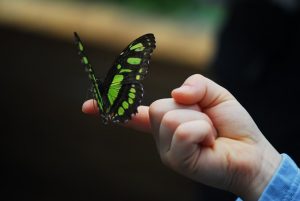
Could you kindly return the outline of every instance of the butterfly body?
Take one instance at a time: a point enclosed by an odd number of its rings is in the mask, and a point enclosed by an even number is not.
[[[146,34],[138,38],[129,44],[121,53],[117,58],[108,72],[104,80],[98,80],[95,75],[94,71],[85,53],[83,45],[77,33],[74,33],[76,45],[79,51],[79,54],[84,65],[88,73],[93,86],[92,91],[97,104],[102,121],[106,124],[109,122],[119,123],[120,122],[125,122],[131,119],[132,115],[137,114],[137,108],[141,103],[144,91],[143,86],[141,82],[147,74],[152,52],[155,48],[155,39],[153,34]]]

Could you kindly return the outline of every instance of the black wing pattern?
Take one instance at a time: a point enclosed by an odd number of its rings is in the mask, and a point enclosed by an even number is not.
[[[142,36],[138,38],[128,45],[121,53],[115,61],[112,66],[108,72],[106,77],[103,83],[103,104],[106,109],[105,113],[108,115],[108,119],[114,122],[124,122],[131,118],[131,116],[137,112],[137,108],[140,104],[144,93],[143,86],[141,82],[147,74],[150,61],[152,53],[156,46],[155,43],[155,38],[153,34],[149,33]]]

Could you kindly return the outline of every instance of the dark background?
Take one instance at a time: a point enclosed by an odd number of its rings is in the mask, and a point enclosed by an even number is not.
[[[0,191],[0,199],[6,197],[5,200],[103,200],[192,200],[198,196],[195,192],[195,183],[173,172],[161,164],[151,135],[137,132],[115,125],[103,126],[98,116],[85,116],[81,111],[82,104],[86,98],[90,83],[77,54],[71,32],[69,41],[64,41],[21,30],[7,26],[0,26],[1,46],[0,50],[2,71],[1,75],[2,119],[3,128],[1,134],[2,171],[1,182],[4,186]],[[161,63],[155,60],[155,53],[150,68],[150,72],[144,82],[145,88],[144,104],[148,104],[159,98],[170,97],[170,91],[181,84],[188,76],[197,72],[180,66]],[[114,59],[120,53],[105,47],[101,48],[86,44],[89,57],[98,74],[104,75]]]
[[[2,112],[1,153],[2,170],[0,196],[4,200],[170,200],[232,200],[236,198],[230,194],[197,184],[173,172],[161,164],[152,136],[114,125],[103,126],[98,116],[85,116],[81,111],[81,105],[86,99],[89,86],[89,80],[79,60],[71,32],[69,41],[3,25],[0,28],[0,54],[2,71],[0,82]],[[171,61],[165,62],[156,59],[154,53],[150,68],[150,72],[144,82],[145,90],[144,104],[148,104],[157,99],[170,97],[170,91],[181,84],[187,77],[195,73],[201,73],[217,81],[232,92],[252,116],[264,134],[279,152],[288,153],[299,164],[300,159],[299,146],[299,92],[300,17],[299,6],[289,7],[282,1],[275,3],[267,0],[249,1],[232,1],[227,8],[228,15],[218,35],[218,50],[210,67],[211,72],[198,70]],[[104,75],[115,58],[121,52],[106,46],[93,45],[87,42],[86,47],[91,61],[98,75]]]
[[[257,1],[243,0],[245,1],[234,1],[228,5],[229,14],[219,35],[218,51],[213,64],[214,73],[217,77],[218,82],[230,91],[242,104],[252,116],[262,132],[275,148],[281,153],[287,153],[299,164],[300,160],[299,137],[299,118],[300,110],[299,106],[300,100],[299,94],[300,54],[300,1],[295,1],[289,4],[285,1],[281,1],[275,2],[267,0]]]

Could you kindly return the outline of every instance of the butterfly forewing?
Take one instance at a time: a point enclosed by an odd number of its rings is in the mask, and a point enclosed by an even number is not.
[[[97,102],[98,107],[101,113],[102,111],[103,113],[103,102],[100,91],[99,90],[98,81],[96,77],[93,69],[90,63],[89,64],[89,60],[85,53],[84,46],[79,36],[76,32],[74,32],[75,42],[76,45],[78,50],[78,54],[80,55],[82,63],[84,64],[85,68],[89,75],[89,79],[91,80],[93,86],[92,89],[93,95]]]
[[[131,115],[137,113],[137,108],[140,104],[143,96],[143,87],[141,83],[148,71],[149,64],[153,50],[155,49],[155,39],[153,34],[146,34],[131,42],[121,53],[115,61],[113,65],[109,71],[103,83],[107,100],[104,101],[113,121],[119,121],[123,122],[126,120],[131,118]]]

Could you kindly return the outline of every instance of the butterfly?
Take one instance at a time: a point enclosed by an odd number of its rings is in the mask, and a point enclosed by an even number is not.
[[[124,49],[116,59],[103,81],[97,78],[91,65],[85,53],[85,49],[81,40],[78,34],[74,32],[75,41],[78,51],[78,53],[85,68],[88,73],[90,81],[92,82],[92,93],[99,109],[100,116],[104,124],[107,124],[111,122],[116,123],[124,123],[131,119],[131,117],[137,113],[137,108],[141,103],[144,93],[143,86],[141,82],[147,74],[152,54],[156,46],[155,36],[151,33],[143,35],[132,42]]]

